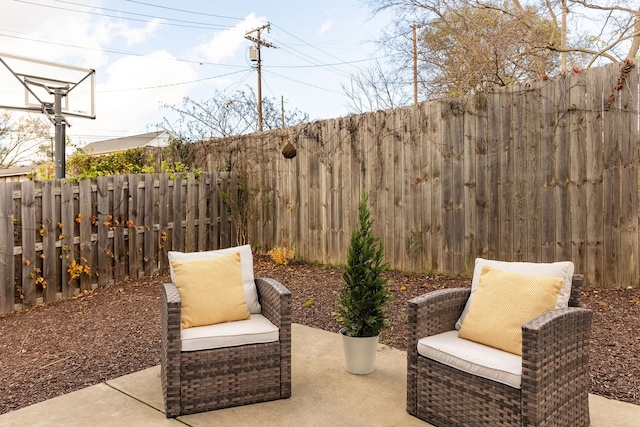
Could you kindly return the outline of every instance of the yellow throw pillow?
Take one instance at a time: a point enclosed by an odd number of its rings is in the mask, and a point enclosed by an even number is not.
[[[239,252],[221,257],[181,261],[175,260],[171,261],[175,276],[175,282],[181,298],[181,329],[232,321],[249,319],[250,315],[246,302],[243,287]]]
[[[460,328],[459,337],[480,343],[516,354],[522,355],[522,325],[544,313],[553,310],[556,304],[557,298],[564,281],[562,278],[536,276],[499,270],[488,266],[483,266],[480,281],[473,300],[470,305],[469,311]]]

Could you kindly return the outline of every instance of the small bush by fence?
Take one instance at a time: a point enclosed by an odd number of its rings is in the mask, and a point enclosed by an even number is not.
[[[119,280],[163,273],[168,269],[167,252],[208,250],[232,246],[238,243],[238,232],[231,218],[242,194],[238,175],[234,173],[204,173],[197,179],[193,177],[170,179],[169,174],[119,175],[65,184],[62,180],[9,183],[0,183],[0,314],[41,302],[47,302]]]

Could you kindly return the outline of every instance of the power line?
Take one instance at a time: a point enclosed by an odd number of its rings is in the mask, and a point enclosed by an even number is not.
[[[316,46],[310,43],[309,43],[302,39],[289,32],[283,28],[274,24],[274,26],[282,31],[314,49],[318,50],[320,52],[341,62],[345,62],[344,60],[336,56],[324,51]]]
[[[236,65],[217,63],[208,62],[196,60],[190,60],[178,58],[172,58],[153,56],[135,52],[126,51],[104,48],[95,48],[65,43],[39,39],[28,37],[11,35],[0,33],[0,37],[7,37],[17,39],[30,41],[47,44],[86,50],[111,53],[122,55],[125,55],[172,61],[197,64],[202,65],[212,65],[226,67],[232,67],[236,68],[245,67],[242,65]],[[10,30],[2,29],[2,31],[8,31]]]
[[[155,89],[161,88],[177,86],[201,82],[215,79],[245,72],[246,74],[247,70],[240,70],[220,75],[207,77],[190,81],[170,83],[160,85],[143,87],[122,89],[116,90],[112,90],[96,91],[96,93],[105,93],[124,92]]]
[[[192,28],[217,29],[228,29],[233,27],[226,25],[215,25],[204,22],[183,20],[168,17],[151,15],[139,13],[101,7],[85,5],[85,4],[62,0],[54,0],[56,2],[100,10],[112,12],[121,13],[155,19],[160,19],[172,22],[197,25]],[[107,16],[111,17],[110,15],[94,14],[100,16]],[[118,17],[122,19],[131,19],[124,17]],[[187,27],[193,27],[190,25],[184,25]]]
[[[207,16],[219,18],[235,20],[242,21],[245,19],[244,18],[240,18],[220,15],[212,14],[199,11],[194,11],[183,9],[164,6],[154,4],[140,1],[132,0],[126,0],[126,1],[151,7],[159,8],[169,10],[181,12],[183,13],[194,14],[201,16]]]
[[[150,21],[143,19],[139,19],[121,16],[98,13],[50,5],[31,2],[26,0],[13,0],[20,3],[47,8],[96,16],[120,19],[138,22],[148,23]],[[231,27],[225,26],[214,26],[209,24],[197,23],[199,25],[174,24],[170,22],[158,22],[158,24],[180,27],[204,29],[226,29]],[[156,17],[148,15],[139,14],[131,12],[122,12],[139,16],[143,16],[151,18],[169,20],[179,22],[189,22],[187,21],[182,21],[169,18]],[[114,11],[116,10],[96,7],[91,7],[93,9]],[[62,2],[85,7],[89,7],[85,5],[69,2]]]
[[[326,88],[297,80],[290,77],[279,74],[269,70],[265,70],[266,74],[271,74],[275,76],[279,77],[288,81],[294,82],[307,86],[322,90],[328,92],[340,95],[344,95],[344,93],[337,92]]]

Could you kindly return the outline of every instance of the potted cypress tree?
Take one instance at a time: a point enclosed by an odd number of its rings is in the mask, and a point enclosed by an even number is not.
[[[383,244],[371,234],[373,222],[367,205],[368,197],[364,191],[358,206],[359,220],[359,228],[352,232],[347,257],[347,262],[343,275],[344,283],[337,302],[337,311],[333,313],[337,320],[342,326],[340,332],[343,345],[345,368],[348,372],[355,374],[368,374],[374,371],[378,341],[381,331],[389,325],[384,305],[392,298],[386,285],[387,281],[381,274],[389,267],[383,260]]]

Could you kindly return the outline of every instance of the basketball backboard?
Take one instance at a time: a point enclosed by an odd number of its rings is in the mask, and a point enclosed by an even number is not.
[[[7,109],[47,113],[50,117],[54,114],[53,107],[56,93],[61,94],[62,98],[60,113],[64,116],[73,116],[95,119],[94,99],[95,70],[19,56],[0,52],[0,109]]]

